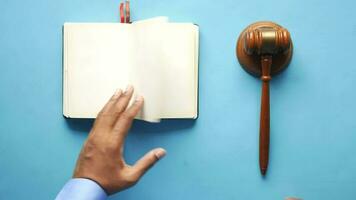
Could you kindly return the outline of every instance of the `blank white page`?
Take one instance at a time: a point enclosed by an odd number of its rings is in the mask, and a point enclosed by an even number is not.
[[[135,27],[133,32],[134,44],[134,68],[135,85],[138,85],[139,93],[145,97],[145,106],[142,113],[142,118],[196,118],[197,112],[197,64],[196,60],[197,54],[198,26],[188,23],[162,23],[158,24],[151,24],[144,26],[139,26]]]
[[[131,28],[129,24],[109,23],[85,23],[81,24],[75,23],[66,23],[64,26],[64,109],[64,115],[68,117],[79,118],[94,118],[117,88],[125,88],[129,81],[129,71],[131,64],[131,49],[126,48],[132,47]]]
[[[131,76],[134,84],[138,90],[136,92],[144,97],[144,106],[141,113],[139,117],[145,119],[150,119],[150,121],[158,121],[161,117],[160,118],[161,97],[162,93],[160,88],[161,88],[163,84],[162,79],[165,75],[162,69],[162,63],[160,63],[160,57],[164,56],[160,53],[160,38],[157,34],[154,27],[160,26],[156,24],[151,23],[149,24],[141,24],[138,26],[133,26],[133,44],[134,54],[132,72]],[[159,23],[162,24],[168,24],[166,23]]]
[[[162,64],[165,68],[164,76],[166,84],[162,91],[164,95],[162,98],[161,111],[161,118],[197,118],[198,84],[198,61],[197,63],[198,55],[198,46],[199,37],[198,39],[199,28],[197,25],[186,23],[187,24],[179,23],[172,23],[168,25],[167,24],[164,36],[164,41],[162,44],[163,57]]]

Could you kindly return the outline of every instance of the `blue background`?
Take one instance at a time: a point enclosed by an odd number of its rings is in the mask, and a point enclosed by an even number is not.
[[[152,147],[162,146],[168,150],[168,156],[162,160],[134,187],[111,197],[111,199],[169,199],[173,200],[190,199],[283,199],[288,196],[295,196],[307,199],[356,199],[356,158],[355,83],[356,69],[355,65],[356,23],[355,1],[349,0],[330,1],[314,0],[302,0],[288,1],[282,0],[252,1],[232,0],[210,1],[145,0],[132,2],[132,18],[136,20],[157,16],[169,16],[171,21],[196,23],[200,25],[200,62],[199,119],[195,121],[189,120],[173,120],[155,124],[136,121],[127,140],[125,156],[131,164]],[[64,22],[118,22],[117,8],[119,1],[107,0],[0,0],[0,199],[53,199],[71,175],[78,154],[92,124],[92,120],[67,120],[62,117],[62,26]],[[244,72],[235,58],[235,46],[238,35],[248,24],[259,20],[273,20],[290,30],[294,44],[294,56],[289,68],[271,81],[271,145],[269,170],[265,178],[261,178],[258,166],[258,140],[260,93],[260,81]]]

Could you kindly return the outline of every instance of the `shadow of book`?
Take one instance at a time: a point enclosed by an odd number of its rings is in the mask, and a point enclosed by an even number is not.
[[[164,119],[159,123],[152,123],[139,120],[135,120],[130,130],[131,133],[169,133],[169,132],[182,130],[189,129],[193,127],[196,121],[197,120],[191,119]],[[86,134],[89,133],[94,123],[94,119],[83,119],[65,118],[66,123],[69,128],[77,132],[81,132]]]
[[[145,133],[143,132],[152,133],[167,133],[172,131],[176,131],[188,129],[192,128],[195,124],[196,120],[192,119],[164,119],[159,123],[151,123],[143,121],[137,120],[133,123],[133,125],[131,129],[132,132],[140,132]]]

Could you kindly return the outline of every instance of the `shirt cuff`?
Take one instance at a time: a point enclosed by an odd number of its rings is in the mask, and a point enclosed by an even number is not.
[[[65,185],[57,196],[55,200],[103,200],[107,199],[107,195],[105,191],[95,182],[91,180],[83,178],[73,178],[65,184]]]

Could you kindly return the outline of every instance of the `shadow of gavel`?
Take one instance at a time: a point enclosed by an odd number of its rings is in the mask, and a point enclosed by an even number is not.
[[[269,156],[270,126],[270,108],[269,85],[272,76],[278,73],[287,67],[292,57],[292,43],[289,32],[284,28],[272,22],[257,22],[246,28],[241,34],[238,40],[236,51],[238,59],[243,68],[252,75],[260,77],[262,81],[261,109],[260,116],[260,129],[259,152],[259,156],[260,170],[262,175],[265,175],[268,167]]]

